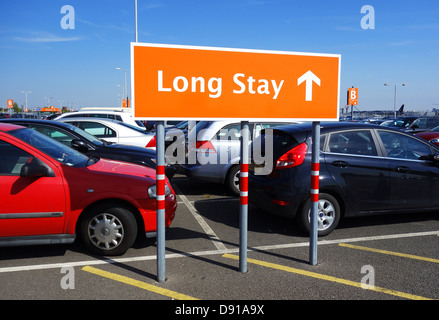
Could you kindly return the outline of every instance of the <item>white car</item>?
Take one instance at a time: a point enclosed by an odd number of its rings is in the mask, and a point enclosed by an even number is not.
[[[239,195],[239,183],[240,137],[241,124],[239,121],[226,120],[222,121],[199,121],[193,129],[196,133],[195,150],[195,155],[192,160],[196,161],[192,164],[190,159],[186,159],[185,163],[180,163],[176,164],[176,168],[182,173],[191,178],[224,184],[235,195]],[[250,138],[249,136],[250,143],[254,139],[259,136],[261,130],[287,124],[293,124],[290,122],[281,123],[268,121],[264,122],[249,122]],[[188,145],[187,150],[191,149]]]
[[[131,112],[127,110],[117,109],[106,109],[100,108],[97,111],[94,107],[89,109],[85,108],[78,111],[70,112],[62,114],[55,118],[54,120],[58,120],[70,118],[86,117],[87,118],[99,118],[116,120],[136,126],[145,129],[144,124],[140,121],[134,119]]]
[[[83,118],[64,118],[57,120],[59,121],[68,123],[73,125],[100,139],[110,142],[121,144],[138,146],[142,147],[146,147],[155,134],[154,133],[150,133],[138,127],[122,122],[115,120],[96,118]]]

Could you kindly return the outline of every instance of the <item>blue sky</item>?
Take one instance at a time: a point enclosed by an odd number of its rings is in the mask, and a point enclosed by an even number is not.
[[[398,86],[398,107],[404,103],[407,110],[426,110],[439,107],[439,2],[434,0],[401,1],[387,0],[317,0],[311,1],[272,0],[138,0],[138,42],[325,53],[342,54],[340,107],[346,104],[346,90],[352,86],[359,87],[359,110],[393,109],[394,85]],[[128,69],[127,79],[129,87],[130,42],[134,40],[134,0],[0,0],[0,107],[6,106],[6,99],[11,99],[23,106],[26,98],[22,91],[33,91],[28,96],[28,106],[46,107],[49,97],[51,106],[69,105],[76,107],[116,107],[124,84],[124,72],[114,69],[118,67]],[[60,23],[65,14],[60,13],[63,5],[71,5],[75,11],[75,29],[63,29]],[[375,29],[363,29],[361,7],[371,5],[375,11]],[[391,86],[383,86],[387,81]]]

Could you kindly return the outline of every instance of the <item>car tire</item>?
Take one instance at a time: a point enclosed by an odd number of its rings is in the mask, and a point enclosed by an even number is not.
[[[239,165],[235,165],[230,168],[226,177],[226,179],[225,183],[228,190],[235,196],[240,194],[239,183],[239,178],[240,170]]]
[[[338,202],[334,197],[330,195],[322,192],[319,196],[318,209],[318,236],[325,236],[331,233],[337,226],[340,220],[341,213],[340,206]],[[310,199],[308,199],[302,207],[297,217],[297,221],[300,226],[305,232],[310,233],[310,218],[311,210]]]
[[[125,207],[118,204],[104,204],[93,208],[86,213],[81,222],[80,227],[80,237],[88,250],[95,254],[107,256],[122,255],[132,246],[137,236],[137,222],[132,212]]]

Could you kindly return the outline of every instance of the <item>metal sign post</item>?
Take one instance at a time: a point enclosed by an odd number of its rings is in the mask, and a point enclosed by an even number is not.
[[[156,191],[157,213],[157,266],[158,282],[164,282],[166,277],[165,276],[165,178],[166,180],[165,171],[165,144],[164,121],[157,121],[156,136],[157,143],[156,152]]]
[[[247,249],[248,227],[248,172],[249,154],[248,150],[249,140],[249,121],[241,121],[241,125],[240,150],[241,148],[240,157],[240,184],[239,182],[240,190],[240,233],[239,262],[239,266],[240,272],[247,272]]]
[[[318,230],[318,217],[319,187],[319,167],[320,137],[320,122],[313,122],[312,139],[312,153],[311,176],[311,188],[310,203],[311,207],[310,218],[310,246],[309,257],[311,265],[317,265],[317,252]]]

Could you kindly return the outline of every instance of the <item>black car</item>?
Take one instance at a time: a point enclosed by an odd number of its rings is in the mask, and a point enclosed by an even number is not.
[[[320,237],[333,231],[341,218],[363,215],[385,213],[432,211],[439,210],[439,148],[410,134],[376,125],[353,123],[321,123],[320,158],[320,191],[318,227]],[[269,170],[252,159],[249,171],[249,202],[273,214],[295,218],[299,225],[307,231],[309,230],[312,126],[311,124],[298,124],[288,126],[276,127],[272,132],[272,149],[265,147],[269,145],[270,131],[264,130],[259,138],[254,141],[252,147],[253,155],[258,154],[273,155],[273,169]]]
[[[90,157],[96,157],[121,161],[129,162],[153,168],[155,169],[156,165],[156,151],[140,147],[118,144],[109,143],[102,139],[98,139],[84,131],[72,125],[62,122],[46,120],[20,119],[2,119],[0,121],[12,123],[19,125],[25,126],[38,131],[56,140],[85,154]],[[166,166],[165,173],[170,180],[176,172],[172,166]]]

